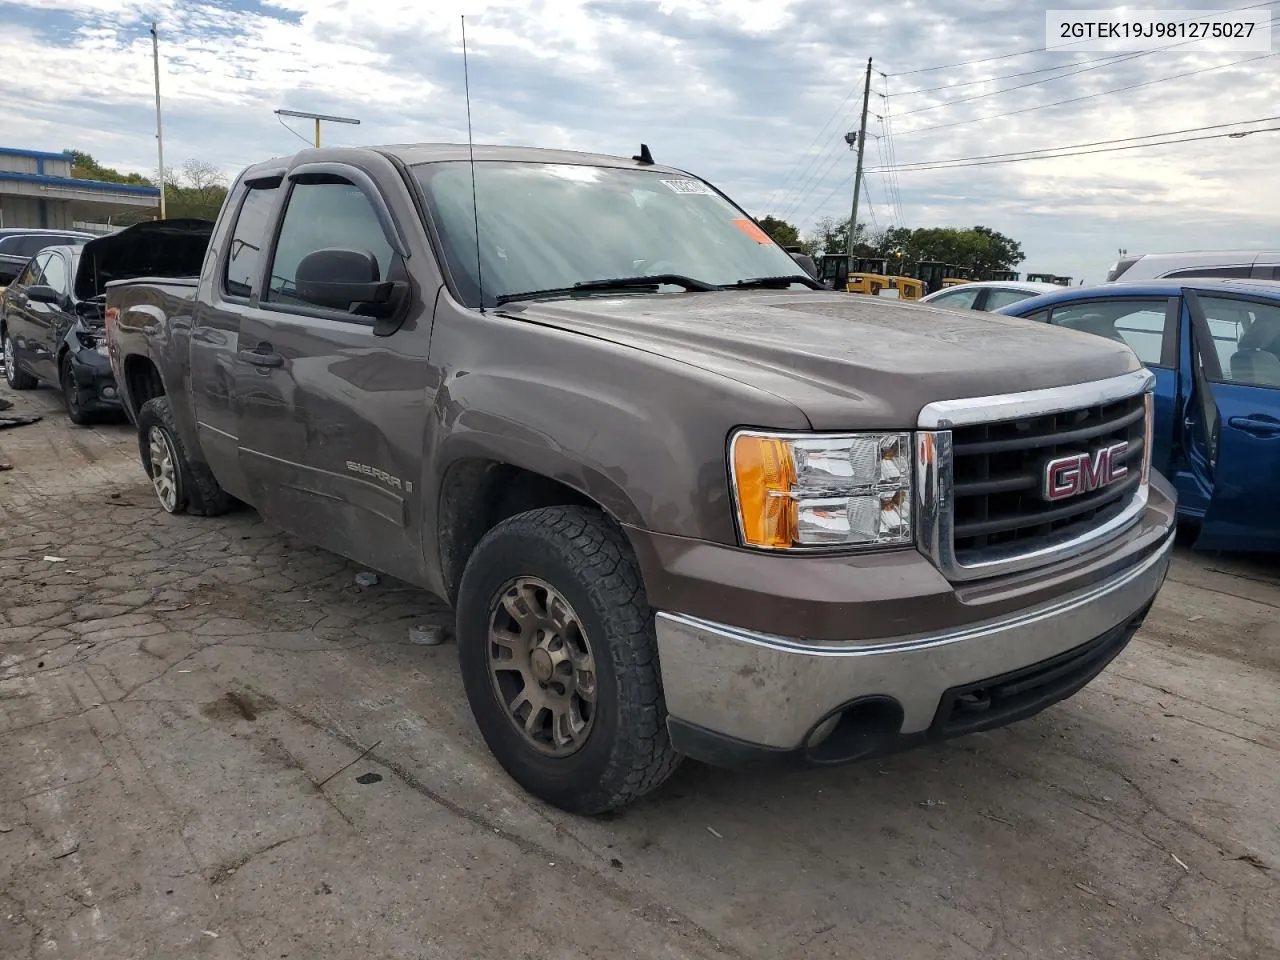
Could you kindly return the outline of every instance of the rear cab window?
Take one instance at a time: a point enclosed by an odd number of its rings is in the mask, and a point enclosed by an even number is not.
[[[279,187],[275,181],[265,185],[250,185],[242,200],[232,229],[223,271],[222,285],[225,296],[247,300],[252,294],[260,278],[265,246],[269,243],[269,230],[273,210]]]

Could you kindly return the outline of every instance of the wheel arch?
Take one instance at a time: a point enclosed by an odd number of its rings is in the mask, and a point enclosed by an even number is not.
[[[625,519],[593,493],[580,475],[531,466],[479,452],[474,452],[452,459],[442,473],[436,503],[434,547],[444,596],[451,604],[455,603],[463,571],[474,549],[487,532],[506,519],[539,508],[555,506],[581,506],[595,509],[615,523],[622,524]]]

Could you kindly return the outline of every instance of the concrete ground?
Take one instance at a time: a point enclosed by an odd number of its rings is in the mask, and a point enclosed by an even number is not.
[[[412,646],[407,628],[442,611],[426,594],[388,581],[361,591],[350,564],[277,533],[248,511],[210,520],[162,515],[142,474],[128,427],[74,428],[61,414],[56,393],[7,394],[21,411],[43,411],[44,421],[0,434],[0,575],[0,958],[343,960],[646,958],[1189,958],[1280,958],[1280,566],[1182,554],[1141,636],[1101,678],[1074,699],[1012,728],[864,765],[778,778],[725,774],[689,763],[654,797],[608,820],[573,819],[516,790],[484,749],[463,698],[454,648]]]

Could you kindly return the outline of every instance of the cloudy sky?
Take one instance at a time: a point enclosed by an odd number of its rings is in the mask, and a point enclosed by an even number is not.
[[[1199,52],[1193,44],[1115,60],[1080,50],[1024,53],[1045,46],[1045,9],[1103,7],[1097,2],[1005,3],[994,0],[863,0],[841,4],[790,0],[220,0],[22,0],[0,3],[6,146],[85,150],[107,165],[149,173],[155,166],[153,87],[149,22],[160,21],[167,162],[206,159],[232,173],[249,162],[295,151],[310,134],[309,121],[278,122],[276,107],[360,118],[361,126],[327,126],[326,143],[351,144],[466,139],[459,15],[466,13],[476,140],[631,154],[645,140],[659,161],[690,169],[715,182],[756,216],[779,215],[808,229],[820,216],[848,216],[854,158],[842,136],[857,123],[866,58],[875,60],[866,159],[870,221],[879,226],[988,225],[1021,241],[1029,257],[1021,267],[1099,281],[1119,249],[1280,248],[1280,133],[1037,161],[888,174],[882,168],[1128,138],[1280,115],[1280,53]],[[1159,9],[1212,9],[1215,3],[1160,1]]]

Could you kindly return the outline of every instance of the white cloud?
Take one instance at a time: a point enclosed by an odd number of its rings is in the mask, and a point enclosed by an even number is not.
[[[951,0],[946,6],[884,1],[818,7],[789,0],[466,0],[244,0],[238,3],[167,0],[15,0],[0,39],[0,62],[22,65],[7,74],[8,138],[14,146],[85,149],[105,164],[145,171],[154,165],[150,20],[160,23],[167,158],[207,158],[231,172],[252,161],[293,151],[311,134],[304,120],[287,133],[272,112],[281,107],[360,117],[361,127],[326,127],[324,140],[336,144],[464,139],[459,15],[466,13],[476,139],[630,154],[644,139],[659,158],[707,175],[756,214],[779,213],[807,225],[821,215],[847,216],[853,159],[841,136],[855,126],[866,56],[876,58],[869,167],[896,162],[933,161],[1111,139],[1279,114],[1280,59],[1261,60],[1075,103],[977,122],[982,118],[1215,66],[1244,56],[1170,50],[1053,80],[1054,72],[970,85],[967,81],[1095,60],[1098,54],[1042,53],[925,72],[912,72],[942,62],[997,57],[1043,45],[1045,7],[993,5],[987,0]],[[1272,162],[1279,133],[1246,138],[957,170],[870,174],[863,208],[882,225],[901,216],[908,225],[983,223],[1022,240],[1030,256],[1024,267],[1099,279],[1118,245],[1136,249],[1280,244],[1274,209],[1280,197],[1280,175]]]

